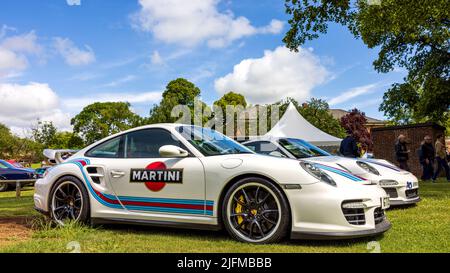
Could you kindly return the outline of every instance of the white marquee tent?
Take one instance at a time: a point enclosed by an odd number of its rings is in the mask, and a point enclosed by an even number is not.
[[[342,140],[338,138],[328,134],[322,131],[314,126],[301,116],[294,105],[291,102],[285,113],[279,121],[263,138],[276,138],[280,137],[295,138],[304,140],[309,142],[317,146],[339,146]]]

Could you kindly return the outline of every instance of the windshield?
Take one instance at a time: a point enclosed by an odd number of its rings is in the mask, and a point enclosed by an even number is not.
[[[252,151],[231,139],[211,129],[194,126],[181,126],[177,128],[178,132],[187,140],[198,150],[205,156],[212,156],[219,155],[232,154],[253,153]]]
[[[279,144],[291,153],[297,158],[305,158],[323,156],[329,156],[331,155],[327,152],[303,140],[297,139],[287,138],[289,139],[279,139]]]

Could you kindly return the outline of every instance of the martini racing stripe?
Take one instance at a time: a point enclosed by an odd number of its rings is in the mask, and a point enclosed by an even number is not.
[[[389,165],[379,162],[371,160],[365,160],[365,162],[366,162],[377,165],[399,172],[403,171],[402,170],[394,166]]]
[[[354,181],[364,181],[366,180],[362,178],[354,175],[343,170],[325,165],[319,164],[320,163],[315,163],[315,164],[318,168],[332,172],[338,174]]]
[[[129,210],[150,211],[160,212],[179,213],[207,215],[213,215],[213,211],[214,201],[195,200],[183,199],[159,198],[132,197],[126,196],[121,196],[117,197],[113,195],[101,193],[92,187],[84,171],[83,166],[89,165],[90,163],[88,159],[77,159],[61,164],[74,164],[79,167],[90,192],[97,201],[103,205],[111,208],[120,209],[124,207]]]

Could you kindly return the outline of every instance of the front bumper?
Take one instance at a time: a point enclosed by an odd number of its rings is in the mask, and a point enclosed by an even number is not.
[[[378,185],[353,185],[349,187],[333,187],[323,183],[319,183],[311,185],[304,185],[300,190],[285,190],[291,206],[292,219],[291,234],[292,238],[303,239],[337,239],[354,238],[366,236],[373,236],[384,232],[390,228],[390,224],[386,217],[382,208],[386,204],[382,201],[389,196]],[[344,203],[359,203],[364,203],[364,208],[344,208]]]
[[[48,214],[49,212],[48,203],[48,198],[51,186],[49,182],[48,184],[45,178],[43,179],[38,179],[35,184],[35,192],[33,196],[35,210],[36,210],[44,214]]]
[[[399,186],[395,187],[382,187],[390,197],[390,202],[391,206],[401,206],[415,204],[421,201],[421,199],[419,195],[419,191],[418,187],[410,189],[409,188],[408,190],[406,186]]]
[[[412,205],[417,203],[421,201],[421,199],[422,198],[418,197],[417,198],[405,200],[392,200],[391,198],[390,205],[393,206],[403,206]]]
[[[384,221],[376,225],[375,224],[375,229],[354,231],[342,232],[303,232],[295,231],[291,232],[291,239],[312,240],[329,240],[348,239],[364,237],[377,236],[385,232],[391,228],[391,224],[386,218]]]

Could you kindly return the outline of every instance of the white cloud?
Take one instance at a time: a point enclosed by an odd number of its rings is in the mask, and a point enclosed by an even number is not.
[[[8,37],[3,40],[1,44],[1,48],[2,47],[15,52],[21,52],[31,54],[36,54],[36,55],[41,53],[43,49],[42,48],[37,42],[37,36],[34,31],[32,31],[26,34]]]
[[[81,0],[66,0],[67,4],[70,6],[80,6],[81,4]]]
[[[260,33],[280,33],[284,24],[277,20],[273,20],[269,25],[260,28],[253,26],[247,18],[241,16],[235,17],[231,11],[221,12],[218,9],[219,0],[191,0],[187,1],[173,0],[139,0],[142,9],[133,17],[136,27],[140,30],[153,33],[155,38],[167,43],[180,44],[184,46],[193,46],[205,42],[211,47],[223,47],[228,45],[234,41],[242,38]]]
[[[29,128],[35,124],[39,118],[41,120],[53,121],[56,126],[62,129],[66,129],[70,127],[70,119],[69,115],[61,110],[59,100],[57,95],[47,84],[37,83],[31,83],[24,85],[3,83],[0,83],[0,122],[15,128]]]
[[[7,77],[13,73],[17,73],[17,72],[25,70],[28,66],[28,62],[25,56],[16,53],[10,50],[0,47],[0,78]]]
[[[348,101],[354,98],[359,96],[368,94],[374,91],[378,86],[378,84],[374,83],[376,84],[371,84],[352,88],[344,92],[328,101],[329,105],[332,106],[340,104]]]
[[[153,52],[151,56],[151,63],[155,65],[160,65],[164,64],[164,61],[161,56],[157,50],[153,51]]]
[[[95,102],[120,102],[125,101],[130,103],[133,107],[142,105],[147,109],[152,104],[160,101],[162,92],[151,92],[121,93],[100,93],[95,95],[71,97],[60,99],[56,92],[47,84],[31,82],[23,85],[18,84],[0,83],[0,122],[10,127],[12,131],[23,136],[36,124],[38,120],[45,121],[52,121],[60,130],[71,130],[70,120],[86,106]]]
[[[88,46],[86,44],[84,49],[81,49],[75,46],[73,42],[70,39],[57,37],[54,40],[54,45],[59,54],[63,57],[66,63],[71,66],[78,66],[85,65],[95,62],[95,54],[93,50]]]
[[[126,76],[113,81],[106,84],[102,85],[102,87],[115,87],[134,80],[137,78],[135,75],[128,75]]]
[[[292,52],[284,47],[278,47],[274,51],[266,50],[263,57],[255,59],[246,59],[234,66],[233,72],[215,80],[215,88],[220,95],[232,91],[244,94],[250,103],[272,103],[286,97],[292,97],[301,101],[308,98],[312,89],[328,80],[330,75],[326,68],[322,65],[318,57],[314,55],[311,51],[300,48],[298,53]]]
[[[28,57],[31,55],[35,55],[40,56],[43,51],[42,47],[37,43],[37,37],[34,31],[25,34],[5,37],[7,30],[10,30],[10,28],[3,25],[0,37],[0,78],[9,78],[14,77],[18,75],[28,67],[29,63]]]

